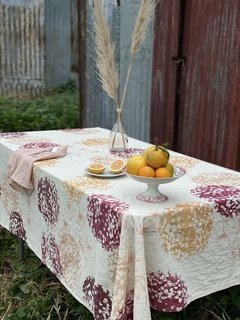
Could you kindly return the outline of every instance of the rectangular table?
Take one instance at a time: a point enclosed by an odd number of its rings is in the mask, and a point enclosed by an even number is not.
[[[146,190],[146,184],[135,181],[126,175],[114,178],[101,178],[90,176],[84,171],[91,161],[101,162],[107,165],[117,158],[126,159],[132,155],[141,153],[150,145],[135,139],[129,138],[129,149],[123,153],[110,153],[108,149],[109,130],[100,128],[77,129],[35,132],[0,133],[0,185],[1,189],[0,216],[0,224],[25,241],[34,252],[59,279],[71,294],[89,309],[97,320],[109,319],[114,320],[134,319],[139,320],[151,320],[150,306],[158,310],[167,311],[179,311],[192,301],[198,298],[240,283],[240,173],[171,151],[169,162],[186,170],[185,175],[171,183],[160,185],[159,190],[168,196],[168,200],[161,203],[155,203],[137,200],[136,196]],[[9,186],[7,162],[12,152],[20,148],[28,149],[58,145],[69,145],[66,157],[35,162],[33,168],[34,191],[30,193],[17,191]]]

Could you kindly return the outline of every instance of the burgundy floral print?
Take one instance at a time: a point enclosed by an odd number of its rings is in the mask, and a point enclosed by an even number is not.
[[[215,202],[215,209],[216,209],[218,213],[229,218],[232,218],[237,216],[240,215],[240,190],[239,188],[222,185],[211,185],[209,186],[199,186],[196,188],[191,190],[192,194],[200,198],[206,199],[211,202]]]
[[[109,294],[109,291],[98,284],[96,284],[95,278],[89,276],[85,280],[83,286],[84,298],[94,316],[94,320],[101,320],[108,319],[110,320],[111,311],[112,307],[112,301]]]
[[[117,317],[117,320],[133,320],[133,313],[134,295],[134,290],[130,290],[126,295],[125,305],[124,309],[120,310]]]
[[[10,214],[10,218],[9,231],[13,234],[24,240],[26,240],[26,231],[25,231],[22,218],[19,212],[14,211]]]
[[[118,247],[119,245],[121,229],[122,214],[124,213],[129,206],[126,203],[108,195],[101,195],[93,195],[88,198],[88,214],[87,216],[89,224],[96,239],[100,242],[102,246],[105,250],[110,251]]]
[[[29,143],[23,144],[21,147],[21,149],[32,149],[47,148],[59,146],[59,144],[48,142],[31,142]]]
[[[0,132],[0,138],[10,139],[17,138],[21,137],[26,135],[26,133],[22,132]]]
[[[187,288],[185,284],[181,279],[181,278],[176,275],[170,273],[166,274],[159,272],[152,272],[147,274],[148,285],[149,293],[150,305],[157,310],[160,310],[166,312],[180,311],[186,306],[187,302]]]
[[[54,236],[51,234],[46,235],[48,234],[43,233],[42,238],[41,249],[42,247],[42,262],[48,267],[49,267],[52,272],[58,276],[62,275],[62,268],[60,258],[59,249]]]
[[[115,151],[111,151],[111,154],[120,158],[130,158],[131,156],[138,155],[142,155],[144,151],[144,149],[138,148],[128,148],[127,150],[123,152],[121,151],[122,152]]]
[[[38,206],[39,210],[42,214],[45,220],[49,225],[54,226],[56,223],[58,219],[59,211],[59,202],[58,193],[54,182],[47,178],[41,178],[38,182]]]

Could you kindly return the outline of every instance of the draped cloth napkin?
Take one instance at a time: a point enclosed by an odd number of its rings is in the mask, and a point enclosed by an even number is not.
[[[34,190],[32,179],[32,170],[34,161],[44,160],[62,157],[66,156],[68,146],[60,146],[58,147],[52,147],[33,149],[19,149],[11,154],[8,161],[8,171],[10,180],[9,183],[15,190],[21,191],[23,187],[28,190]]]

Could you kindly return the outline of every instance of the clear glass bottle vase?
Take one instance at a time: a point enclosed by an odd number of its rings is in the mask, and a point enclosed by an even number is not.
[[[127,150],[128,146],[128,137],[122,121],[122,111],[121,109],[117,109],[116,112],[116,121],[110,133],[109,142],[109,147],[110,151],[115,151],[122,152]]]

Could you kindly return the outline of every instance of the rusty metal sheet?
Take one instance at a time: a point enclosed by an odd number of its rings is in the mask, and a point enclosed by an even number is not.
[[[176,86],[177,65],[173,62],[172,57],[176,57],[178,53],[179,14],[180,8],[180,0],[169,0],[167,1],[160,1],[160,2],[156,9],[156,13],[154,30],[153,57],[152,80],[151,120],[150,131],[151,142],[153,142],[155,137],[159,138],[161,144],[168,143],[169,148],[173,148],[174,144],[175,124],[175,110],[176,96],[175,97]]]
[[[240,62],[239,58],[240,42],[240,0],[225,1],[213,0],[193,0],[191,1],[186,1],[185,22],[186,26],[185,31],[183,52],[187,59],[186,65],[182,73],[179,112],[179,129],[177,139],[177,150],[195,157],[235,169],[237,168],[238,146],[239,141],[240,111]]]
[[[240,0],[223,1],[215,0],[194,0],[176,1],[172,0],[161,3],[156,21],[155,28],[153,69],[151,132],[152,141],[155,136],[159,137],[161,143],[168,142],[170,148],[185,154],[234,169],[240,170],[240,32]],[[186,57],[184,63],[178,64],[175,70],[171,60],[174,55],[177,62],[179,58]]]
[[[0,96],[21,94],[24,93],[39,94],[44,86],[44,0],[1,0],[0,3]]]

